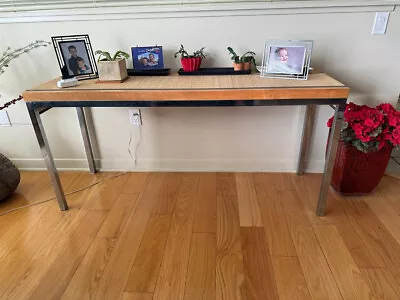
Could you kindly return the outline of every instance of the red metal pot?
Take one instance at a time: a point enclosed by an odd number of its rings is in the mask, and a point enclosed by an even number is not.
[[[389,145],[384,146],[381,150],[375,152],[365,153],[361,152],[351,145],[346,145],[344,141],[340,140],[333,169],[331,185],[337,191],[344,194],[367,194],[372,192],[380,182],[384,175],[388,164],[393,147]]]
[[[184,71],[187,72],[191,72],[199,70],[202,60],[202,58],[201,57],[198,57],[194,58],[181,58],[181,63]]]

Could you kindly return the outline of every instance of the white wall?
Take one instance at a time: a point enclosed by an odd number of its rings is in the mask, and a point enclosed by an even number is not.
[[[51,35],[61,35],[89,33],[94,49],[129,50],[131,46],[156,44],[164,45],[166,66],[178,69],[179,63],[172,54],[182,42],[189,49],[205,46],[209,55],[203,66],[229,66],[231,62],[225,47],[232,46],[240,51],[253,50],[260,61],[264,41],[268,39],[314,39],[315,45],[311,65],[330,74],[351,88],[351,100],[371,104],[382,102],[396,102],[400,89],[399,71],[400,67],[400,15],[398,11],[391,14],[387,35],[381,36],[371,36],[371,30],[374,16],[372,12],[339,13],[222,17],[207,18],[153,19],[60,22],[20,24],[0,24],[0,51],[8,45],[16,48],[36,39],[50,40]],[[157,170],[254,170],[291,171],[295,169],[301,131],[303,109],[299,107],[248,107],[244,108],[150,108],[142,110],[143,121],[142,140],[138,149],[138,169]],[[138,131],[130,126],[127,109],[119,108],[92,108],[94,124],[102,167],[106,169],[134,169],[134,164],[127,151],[130,133],[137,138]],[[44,116],[44,123],[57,165],[61,167],[81,168],[85,166],[85,156],[75,111],[69,108],[51,109]],[[12,63],[6,73],[0,76],[0,103],[4,102],[26,89],[60,75],[53,48],[37,50]],[[0,127],[0,151],[23,168],[43,167],[40,153],[32,128],[26,124],[30,122],[24,103],[8,109],[13,127]],[[325,124],[332,112],[329,107],[319,108],[310,160],[310,170],[321,172],[327,131]],[[135,147],[135,138],[130,146],[133,152]]]

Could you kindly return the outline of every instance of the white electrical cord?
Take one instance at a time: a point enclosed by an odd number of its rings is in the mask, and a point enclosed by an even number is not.
[[[87,189],[96,185],[104,182],[107,180],[121,176],[127,174],[127,172],[123,172],[118,174],[104,178],[104,179],[94,183],[87,186],[71,192],[65,194],[65,196],[67,196]],[[1,213],[0,212],[0,217],[12,212],[25,208],[29,207],[48,202],[52,200],[56,199],[56,197],[53,197],[48,199],[30,204],[14,208]]]
[[[138,131],[139,135],[135,148],[134,152],[134,156],[133,157],[130,149],[132,141],[132,134],[133,136],[132,126],[130,130],[130,135],[128,145],[128,152],[131,158],[134,162],[134,166],[136,167],[137,163],[137,156],[138,148],[141,142],[141,126],[139,126]],[[77,190],[67,193],[64,195],[66,196],[82,191],[101,183],[107,180],[121,176],[127,174],[128,170],[112,176],[107,177],[104,179]],[[51,201],[52,200],[56,199],[56,197],[53,197],[48,199],[30,204],[14,208],[1,213],[0,212],[0,217],[15,211],[25,208],[30,207]],[[30,125],[32,124],[15,123],[13,124],[24,125]]]
[[[139,134],[134,151],[134,155],[132,155],[131,148],[132,139],[133,133],[132,126],[130,129],[130,135],[128,145],[128,152],[131,158],[134,162],[134,167],[138,166],[137,165],[137,160],[138,154],[137,156],[138,150],[138,148],[141,142],[141,126],[138,127],[138,132]]]

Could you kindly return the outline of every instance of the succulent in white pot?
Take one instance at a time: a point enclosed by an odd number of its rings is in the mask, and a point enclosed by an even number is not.
[[[112,57],[108,51],[97,50],[94,54],[99,55],[98,59],[98,63],[99,81],[117,81],[122,82],[128,75],[126,65],[126,59],[129,58],[129,54],[125,52],[120,50],[115,53]]]

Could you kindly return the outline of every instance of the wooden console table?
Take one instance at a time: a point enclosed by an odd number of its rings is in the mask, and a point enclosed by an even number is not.
[[[81,81],[79,86],[59,90],[56,86],[56,79],[26,91],[23,95],[27,105],[30,116],[56,195],[61,210],[67,210],[68,207],[45,133],[40,115],[53,107],[76,107],[89,167],[91,174],[96,172],[92,148],[86,122],[84,107],[183,107],[228,106],[266,106],[305,105],[306,109],[297,170],[297,174],[302,175],[305,169],[313,126],[316,105],[328,105],[334,108],[335,112],[330,141],[327,152],[322,184],[317,205],[317,215],[324,216],[327,195],[330,184],[334,160],[336,155],[342,121],[349,90],[346,86],[324,73],[310,74],[308,81],[260,78],[257,74],[236,76],[182,76],[174,75],[162,77],[132,77],[122,83],[105,83],[99,84],[94,80]]]

